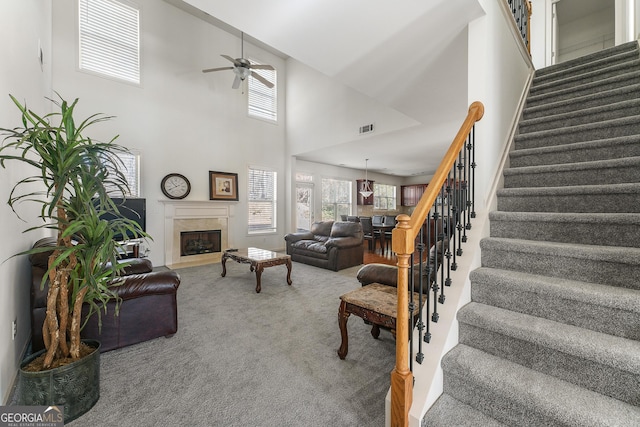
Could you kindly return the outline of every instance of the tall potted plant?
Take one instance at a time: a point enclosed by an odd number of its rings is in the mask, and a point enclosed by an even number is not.
[[[47,311],[43,331],[46,352],[41,359],[40,370],[48,370],[82,358],[80,333],[83,324],[82,305],[88,303],[90,308],[88,317],[94,314],[100,315],[107,301],[118,298],[110,288],[119,284],[119,274],[126,264],[118,262],[119,244],[114,236],[127,234],[142,237],[148,237],[135,222],[125,218],[120,214],[110,197],[122,197],[128,193],[128,186],[119,155],[128,151],[114,142],[115,138],[106,143],[93,140],[84,133],[91,126],[112,118],[101,114],[92,115],[77,124],[73,113],[79,99],[69,103],[61,98],[52,101],[58,110],[44,115],[38,115],[10,95],[21,114],[22,126],[11,129],[0,129],[6,136],[0,150],[0,166],[5,167],[7,162],[21,162],[36,169],[34,174],[17,182],[11,191],[8,203],[17,216],[16,204],[25,201],[41,204],[39,218],[43,222],[25,230],[44,229],[54,230],[58,241],[48,261],[49,268],[42,283],[43,288],[48,278]],[[41,252],[52,248],[34,248],[21,254]],[[117,219],[108,221],[102,218],[106,213],[115,214]],[[98,353],[97,349],[89,349],[89,353]],[[56,404],[60,402],[42,402],[41,404]],[[83,413],[97,401],[97,397]]]

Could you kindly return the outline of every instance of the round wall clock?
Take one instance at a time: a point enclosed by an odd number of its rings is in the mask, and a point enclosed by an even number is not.
[[[161,190],[165,196],[171,199],[182,199],[186,197],[190,192],[191,187],[188,179],[184,176],[180,174],[176,173],[170,173],[163,178],[161,184]]]

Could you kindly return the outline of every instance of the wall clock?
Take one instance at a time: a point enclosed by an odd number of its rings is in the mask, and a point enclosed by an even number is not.
[[[165,196],[171,199],[182,199],[186,197],[190,192],[191,188],[189,180],[184,176],[180,174],[176,173],[170,173],[165,176],[162,180],[161,185],[161,190]]]

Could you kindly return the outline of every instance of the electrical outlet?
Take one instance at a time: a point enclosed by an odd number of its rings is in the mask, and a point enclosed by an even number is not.
[[[15,339],[17,335],[17,319],[15,319],[12,323],[12,340],[16,340]]]

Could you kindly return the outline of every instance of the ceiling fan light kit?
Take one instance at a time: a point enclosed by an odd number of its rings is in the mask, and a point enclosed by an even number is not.
[[[201,70],[204,73],[226,70],[233,70],[235,77],[232,86],[233,89],[237,89],[240,85],[247,77],[251,76],[269,88],[273,88],[274,84],[252,70],[274,70],[273,66],[266,64],[252,64],[249,59],[244,58],[244,33],[241,33],[241,57],[235,59],[227,55],[222,54],[221,56],[233,63],[233,67],[220,67]]]

